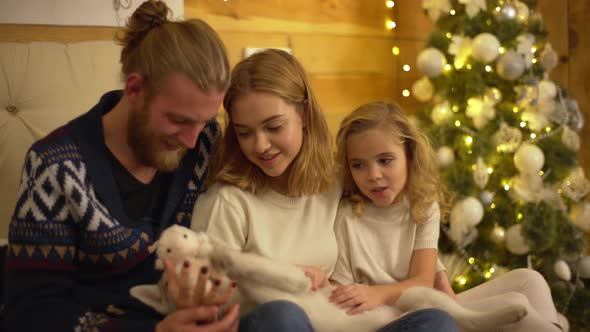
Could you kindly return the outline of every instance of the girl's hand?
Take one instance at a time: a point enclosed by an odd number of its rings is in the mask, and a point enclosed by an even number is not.
[[[303,270],[306,276],[311,279],[312,285],[312,290],[315,291],[319,288],[325,287],[329,285],[329,282],[324,272],[318,267],[314,266],[310,266],[296,265],[298,267]]]
[[[369,286],[355,283],[354,284],[339,286],[333,290],[329,300],[341,308],[353,307],[346,313],[351,315],[360,313],[367,310],[370,310],[378,306],[385,304],[385,299],[382,292],[378,290],[377,286]]]

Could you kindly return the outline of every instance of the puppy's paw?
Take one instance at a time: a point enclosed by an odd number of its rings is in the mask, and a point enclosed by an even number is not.
[[[211,252],[210,256],[210,260],[212,267],[216,270],[226,272],[234,265],[234,261],[232,253],[229,249],[221,248],[216,248]]]
[[[528,313],[528,312],[527,308],[522,305],[518,304],[509,304],[511,305],[507,305],[504,309],[504,317],[506,317],[506,323],[515,323],[523,319]]]
[[[312,286],[311,279],[305,275],[305,274],[302,270],[298,270],[296,274],[291,278],[285,279],[285,290],[286,290],[292,293],[300,293],[310,291]]]

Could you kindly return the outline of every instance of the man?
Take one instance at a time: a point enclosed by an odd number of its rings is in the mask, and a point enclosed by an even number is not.
[[[236,331],[238,322],[237,307],[232,307],[220,321],[197,325],[198,322],[211,322],[218,312],[215,306],[189,306],[164,318],[129,296],[129,288],[139,284],[155,284],[161,275],[154,270],[154,261],[147,248],[164,229],[174,223],[189,226],[193,206],[201,190],[209,165],[209,157],[219,133],[215,119],[229,81],[229,63],[223,44],[215,32],[201,20],[168,21],[170,11],[164,2],[150,0],[144,3],[134,12],[120,41],[123,47],[121,56],[124,90],[107,92],[92,109],[34,144],[27,153],[16,207],[9,229],[9,247],[6,265],[6,323],[9,331],[84,331],[88,330],[171,331],[185,328],[189,331]]]

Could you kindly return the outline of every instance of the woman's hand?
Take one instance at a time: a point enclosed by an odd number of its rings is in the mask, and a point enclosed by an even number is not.
[[[451,298],[456,299],[456,295],[449,282],[446,271],[443,270],[436,273],[435,278],[434,284],[434,288],[445,293],[451,297]]]
[[[296,265],[298,267],[303,270],[306,276],[311,279],[312,285],[312,290],[315,291],[319,288],[327,287],[330,284],[324,272],[318,267],[314,266],[310,266]]]
[[[354,283],[356,284],[344,285],[338,286],[333,290],[329,300],[341,308],[353,307],[347,311],[347,314],[357,314],[367,310],[370,310],[381,305],[386,304],[386,300],[384,296],[384,292],[379,290],[377,286],[370,286]]]
[[[190,261],[185,261],[183,265],[179,276],[176,275],[176,270],[174,264],[165,258],[164,263],[165,269],[168,279],[167,291],[169,297],[178,309],[182,309],[202,305],[215,305],[217,306],[225,304],[229,299],[235,290],[236,286],[234,281],[224,291],[220,291],[221,284],[221,280],[212,280],[212,288],[206,293],[206,284],[209,278],[209,274],[210,268],[206,266],[201,266],[196,272],[190,265]],[[191,273],[198,273],[196,286],[190,285]]]
[[[205,266],[200,267],[197,281],[194,290],[190,283],[191,266],[189,261],[184,263],[179,276],[177,276],[174,264],[165,258],[164,264],[168,279],[167,291],[170,299],[175,303],[177,309],[156,325],[156,332],[172,332],[176,331],[197,332],[237,332],[239,321],[239,305],[231,305],[224,313],[222,318],[217,321],[219,306],[225,304],[236,289],[235,281],[225,290],[220,292],[221,281],[213,279],[213,284],[210,290],[206,293],[206,283],[209,278],[209,268]]]

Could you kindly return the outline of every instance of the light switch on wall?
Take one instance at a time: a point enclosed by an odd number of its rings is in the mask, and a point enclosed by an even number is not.
[[[290,54],[292,54],[292,49],[287,47],[264,47],[266,48],[258,47],[245,47],[244,50],[243,54],[243,58],[246,58],[253,54],[270,48],[282,50]]]

